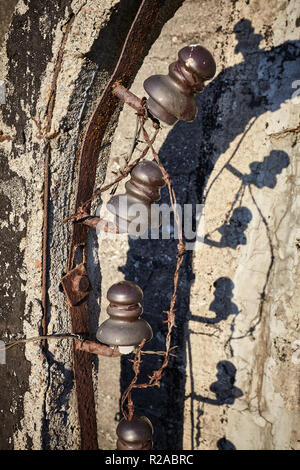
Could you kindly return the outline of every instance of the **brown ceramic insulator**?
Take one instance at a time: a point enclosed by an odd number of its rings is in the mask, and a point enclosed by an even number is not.
[[[185,47],[178,52],[178,61],[173,63],[169,67],[169,75],[154,75],[145,80],[144,87],[147,92],[150,96],[147,101],[147,106],[153,116],[170,125],[174,124],[177,120],[181,120],[190,122],[194,120],[197,114],[197,105],[195,99],[194,94],[202,91],[204,87],[204,82],[214,77],[216,70],[216,65],[212,56],[208,50],[199,45],[191,45]]]
[[[102,323],[99,327],[96,336],[99,341],[110,346],[119,346],[121,353],[128,353],[141,343],[144,338],[148,341],[152,338],[153,334],[150,325],[144,320],[139,318],[143,311],[139,302],[143,299],[143,293],[139,286],[132,282],[128,281],[122,281],[111,286],[107,293],[107,297],[110,303],[107,309],[110,318]],[[131,347],[129,350],[121,348],[123,347]]]
[[[160,199],[160,194],[161,188],[165,186],[165,182],[160,169],[155,162],[147,161],[143,161],[134,167],[131,173],[131,179],[125,185],[126,193],[121,195],[113,196],[108,203],[108,208],[116,217],[116,224],[120,232],[125,232],[140,231],[136,224],[142,225],[146,228],[153,228],[155,225],[154,220],[151,220],[151,205]],[[157,225],[159,227],[159,221],[156,221]]]
[[[127,420],[123,418],[118,425],[116,432],[118,437],[117,444],[117,450],[148,450],[152,449],[153,442],[152,444],[153,429],[152,425],[150,421],[147,417],[143,416],[134,415],[131,421]]]

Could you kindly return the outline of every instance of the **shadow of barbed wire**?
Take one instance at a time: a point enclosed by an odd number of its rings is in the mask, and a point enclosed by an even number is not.
[[[58,447],[62,450],[67,450],[67,443],[64,442],[64,436],[57,435],[57,442],[53,442],[53,436],[51,426],[51,418],[55,415],[57,421],[66,426],[69,418],[68,413],[70,396],[72,392],[72,387],[68,384],[74,384],[74,373],[72,368],[67,368],[64,363],[55,359],[55,355],[50,351],[48,350],[47,355],[49,363],[48,378],[50,384],[50,375],[54,374],[56,378],[51,387],[48,385],[43,406],[43,413],[41,425],[42,448],[45,450],[50,450]],[[49,413],[47,409],[48,405],[47,397],[49,396],[55,396],[55,408]]]
[[[245,192],[242,188],[248,187],[251,198],[257,210],[265,228],[269,246],[270,256],[270,262],[266,274],[265,280],[260,297],[259,314],[245,334],[238,337],[234,337],[234,330],[236,318],[233,319],[231,325],[231,333],[225,344],[225,349],[229,346],[231,357],[233,357],[233,350],[231,344],[231,340],[240,339],[253,334],[261,320],[266,291],[271,271],[274,261],[274,249],[272,243],[271,232],[267,220],[253,195],[252,186],[256,186],[259,189],[266,187],[274,189],[277,183],[277,177],[290,163],[290,158],[286,152],[279,150],[274,150],[260,162],[253,162],[249,165],[251,172],[248,174],[243,174],[229,164],[224,166],[241,180],[241,185],[235,196],[230,209],[224,218],[230,222],[225,222],[221,227],[214,230],[210,233],[217,231],[223,236],[219,242],[210,240],[206,234],[203,241],[208,245],[221,248],[226,247],[235,248],[240,244],[246,244],[246,238],[242,231],[247,230],[248,224],[252,218],[251,211],[240,204],[238,208],[234,208],[237,203],[241,204]],[[213,323],[216,319],[208,319],[206,323]],[[201,317],[194,316],[199,322]],[[225,307],[224,312],[227,312]]]
[[[273,190],[277,183],[277,177],[290,163],[290,159],[288,154],[281,150],[272,150],[270,154],[264,158],[263,162],[254,162],[249,165],[251,173],[247,174],[243,174],[229,164],[224,166],[241,180],[241,185],[235,196],[234,201],[224,219],[228,219],[230,214],[236,211],[234,208],[239,200],[241,204],[245,192],[242,188],[248,188],[252,201],[258,212],[260,218],[265,228],[267,238],[269,247],[270,259],[268,267],[266,272],[265,281],[259,294],[260,301],[257,316],[244,334],[237,337],[234,336],[235,324],[236,317],[233,319],[231,325],[231,333],[225,344],[225,350],[228,346],[232,358],[234,354],[231,342],[235,340],[243,339],[247,336],[252,336],[257,327],[261,322],[266,294],[268,284],[275,257],[274,256],[274,248],[272,242],[272,236],[267,219],[264,215],[262,210],[253,194],[253,185],[260,189],[267,187]]]
[[[274,252],[274,248],[272,242],[271,232],[267,220],[253,195],[251,186],[249,186],[249,191],[253,202],[265,227],[266,234],[268,241],[269,250],[270,256],[270,260],[266,272],[265,280],[260,293],[258,293],[260,301],[259,304],[257,316],[253,320],[251,325],[244,334],[238,336],[234,336],[235,318],[232,322],[231,327],[231,333],[228,339],[225,344],[224,348],[226,349],[228,346],[232,358],[234,354],[231,342],[235,340],[240,340],[248,336],[252,337],[257,327],[261,323],[266,296],[267,288],[274,263],[275,257]]]

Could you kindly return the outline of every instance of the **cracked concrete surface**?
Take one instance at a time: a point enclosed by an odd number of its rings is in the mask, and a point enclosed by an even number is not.
[[[155,426],[155,449],[299,449],[299,370],[296,341],[300,339],[298,310],[299,306],[299,99],[292,99],[293,83],[299,79],[299,7],[296,1],[271,0],[266,10],[263,0],[209,0],[205,2],[186,0],[165,26],[146,58],[131,88],[138,96],[143,96],[143,79],[154,73],[164,73],[183,45],[199,42],[213,53],[217,63],[217,74],[198,98],[199,114],[194,124],[179,123],[171,128],[164,125],[156,145],[163,163],[169,170],[180,203],[205,203],[204,243],[198,243],[196,251],[187,253],[181,273],[174,342],[179,346],[176,359],[172,359],[160,390],[135,392],[134,399],[138,410],[148,416]],[[109,77],[123,41],[124,33],[134,14],[136,2],[128,1],[121,9],[118,0],[64,0],[52,10],[46,4],[31,12],[27,1],[20,0],[13,21],[18,33],[13,39],[8,36],[2,49],[0,77],[8,82],[8,106],[0,106],[2,133],[13,138],[1,141],[1,241],[2,275],[1,337],[34,336],[40,331],[42,314],[40,299],[41,269],[43,167],[45,140],[32,117],[43,125],[57,55],[68,20],[73,13],[73,24],[65,46],[57,85],[51,132],[60,132],[51,142],[51,217],[48,332],[70,331],[70,323],[59,283],[66,265],[69,228],[60,222],[72,209],[76,167],[75,150],[96,99]],[[8,354],[7,368],[0,367],[1,381],[4,385],[0,399],[2,422],[0,448],[75,449],[80,445],[70,343],[50,343],[46,359],[38,345],[29,344]],[[161,315],[170,298],[175,241],[128,240],[126,235],[112,240],[90,232],[88,267],[94,290],[90,297],[91,331],[95,334],[100,311],[100,322],[106,318],[106,293],[111,284],[124,278],[138,283],[144,290],[144,318],[152,324],[155,336],[148,348],[162,350],[165,331]],[[120,359],[101,358],[94,360],[94,378],[97,401],[98,438],[102,449],[114,449],[121,394],[132,376],[127,357]],[[133,111],[126,107],[107,133],[106,143],[113,134],[112,145],[105,148],[101,155],[97,184],[114,177],[113,173],[129,146],[135,118]],[[44,50],[42,55],[19,57],[23,40],[28,49],[40,42]],[[150,372],[160,359],[144,358],[145,373]],[[109,195],[103,195],[102,211]],[[162,202],[169,201],[164,189]]]

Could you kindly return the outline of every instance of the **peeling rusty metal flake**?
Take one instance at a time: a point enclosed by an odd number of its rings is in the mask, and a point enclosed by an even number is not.
[[[61,282],[67,299],[67,303],[71,306],[75,306],[88,295],[91,289],[86,269],[83,263],[78,265],[72,270],[67,273],[62,279]]]

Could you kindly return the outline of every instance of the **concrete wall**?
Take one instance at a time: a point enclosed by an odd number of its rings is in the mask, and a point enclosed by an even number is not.
[[[146,58],[132,86],[134,92],[143,97],[142,80],[154,73],[164,73],[183,45],[199,42],[210,50],[217,61],[217,74],[198,98],[199,113],[194,123],[178,123],[172,128],[163,125],[157,144],[161,158],[171,175],[179,203],[204,204],[204,241],[197,244],[197,250],[187,252],[181,273],[174,344],[178,344],[177,357],[172,359],[160,390],[133,392],[137,409],[149,417],[155,427],[155,449],[299,449],[299,368],[296,341],[300,339],[298,316],[299,302],[299,200],[297,190],[299,179],[299,102],[292,98],[294,82],[300,79],[296,59],[299,55],[299,9],[296,1],[271,1],[266,9],[264,1],[186,0],[165,25]],[[6,340],[17,334],[32,336],[40,331],[41,242],[44,141],[33,119],[40,117],[42,126],[55,63],[67,20],[72,12],[75,16],[65,47],[52,123],[52,131],[60,130],[58,138],[51,141],[51,219],[48,328],[50,332],[70,331],[70,324],[59,282],[65,268],[69,229],[59,221],[71,211],[76,167],[75,148],[97,97],[109,77],[136,8],[135,2],[72,1],[47,6],[19,1],[11,31],[19,33],[8,37],[1,58],[1,78],[8,82],[8,106],[0,106],[2,132],[12,138],[0,142],[1,162],[1,224],[2,290],[1,336]],[[79,439],[70,344],[50,343],[46,358],[37,345],[31,344],[7,354],[7,366],[0,365],[2,388],[0,407],[5,418],[0,441],[1,448],[43,448],[78,449]],[[144,317],[153,325],[154,337],[148,348],[163,349],[165,329],[161,321],[172,291],[172,273],[176,240],[130,240],[125,236],[112,240],[90,234],[88,268],[94,287],[90,302],[92,335],[96,330],[97,323],[105,318],[106,291],[113,282],[124,278],[138,283],[144,290]],[[100,448],[114,450],[121,392],[126,388],[132,373],[128,358],[95,360],[94,366]],[[114,178],[113,172],[129,147],[135,119],[134,113],[126,107],[117,122],[112,123],[106,141],[114,140],[101,154],[98,183]],[[146,375],[160,360],[146,357],[142,365]],[[162,202],[168,202],[167,191],[163,190]],[[22,47],[32,52],[22,55]]]
[[[272,2],[266,10],[264,2],[187,1],[167,24],[145,60],[132,88],[135,93],[143,96],[143,80],[153,73],[166,73],[167,65],[175,59],[178,50],[186,44],[200,42],[214,54],[217,64],[217,75],[198,98],[199,115],[193,124],[179,123],[172,128],[164,126],[157,145],[163,162],[171,174],[179,203],[204,204],[204,227],[200,227],[205,243],[198,242],[196,251],[187,254],[181,273],[177,315],[177,329],[175,333],[178,357],[172,361],[161,389],[150,393],[143,391],[134,394],[138,409],[151,419],[156,429],[156,444],[158,449],[283,449],[299,447],[299,418],[299,366],[297,360],[299,289],[298,259],[299,233],[297,186],[299,177],[299,102],[291,99],[294,92],[293,84],[300,76],[295,62],[299,55],[296,2]],[[99,255],[101,266],[103,295],[115,280],[125,278],[138,283],[144,290],[145,317],[154,327],[155,337],[149,345],[150,349],[162,349],[165,332],[161,312],[167,308],[172,288],[171,272],[174,267],[175,241],[129,240],[124,237],[122,241],[100,240]],[[111,423],[119,409],[119,366],[112,370],[110,360],[103,360],[100,365],[99,389],[101,403],[110,404],[104,427],[103,445],[113,448],[114,434]],[[107,178],[109,182],[129,147],[135,116],[127,107],[122,113],[113,143]],[[129,363],[124,358],[121,367],[121,391],[125,388],[131,376]],[[146,371],[151,371],[157,362],[148,359],[144,366]],[[102,314],[105,319],[106,298],[102,296]],[[162,202],[168,202],[167,190],[163,190]],[[103,384],[102,376],[111,378]]]

